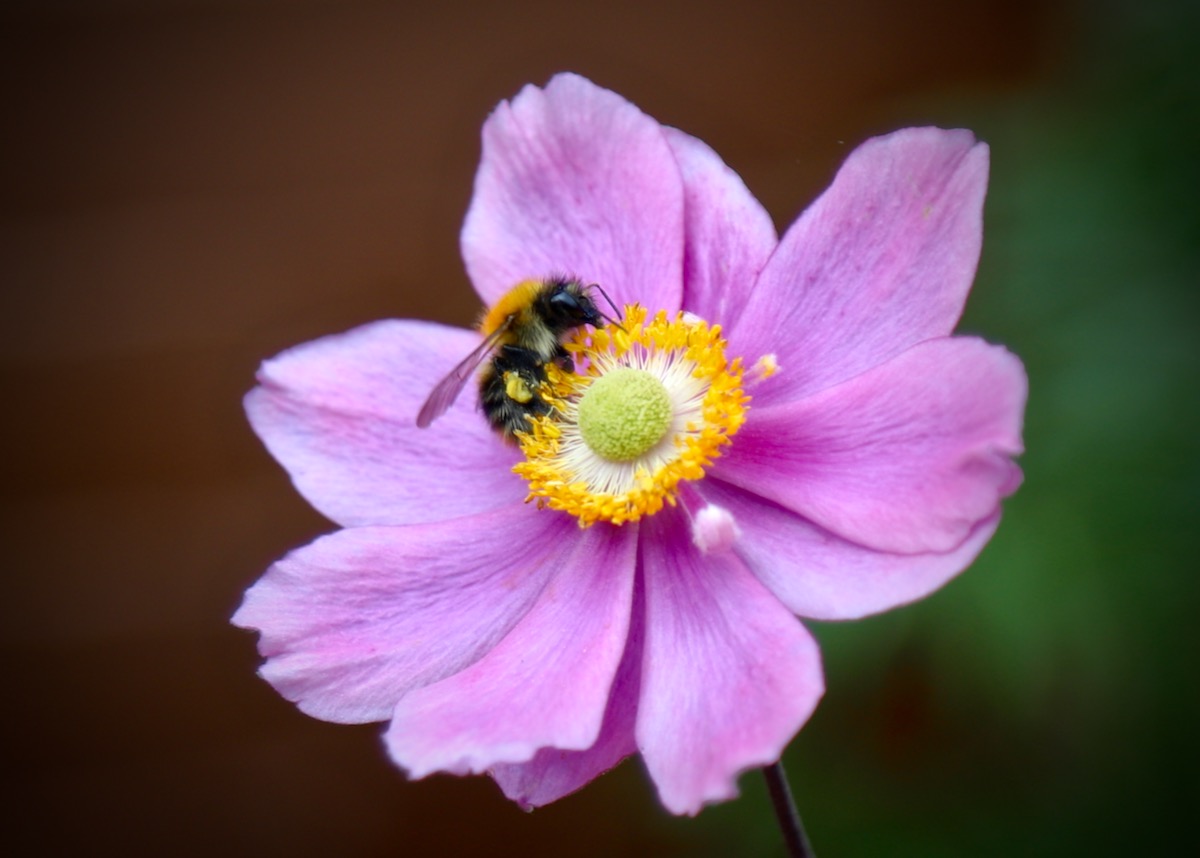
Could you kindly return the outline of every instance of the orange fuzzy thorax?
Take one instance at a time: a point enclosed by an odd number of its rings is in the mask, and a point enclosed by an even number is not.
[[[541,281],[533,279],[520,282],[507,292],[489,308],[479,325],[480,333],[486,337],[496,331],[512,316],[527,313],[537,293],[543,286]]]

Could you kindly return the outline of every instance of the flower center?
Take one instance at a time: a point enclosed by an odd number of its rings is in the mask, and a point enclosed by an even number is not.
[[[741,359],[727,360],[720,328],[681,313],[671,320],[661,311],[647,322],[645,308],[631,304],[619,326],[612,324],[588,332],[580,331],[565,346],[572,355],[577,372],[565,372],[555,363],[546,364],[547,380],[537,392],[552,408],[550,414],[531,419],[531,431],[518,437],[525,459],[513,469],[530,483],[528,500],[575,515],[583,527],[602,521],[620,524],[653,514],[674,502],[681,482],[699,479],[744,422],[748,399],[741,389],[743,371]]]
[[[656,376],[645,370],[628,367],[619,367],[594,381],[585,391],[578,403],[578,424],[583,441],[601,457],[614,462],[632,461],[650,450],[664,435],[670,426],[672,410],[668,391]]]

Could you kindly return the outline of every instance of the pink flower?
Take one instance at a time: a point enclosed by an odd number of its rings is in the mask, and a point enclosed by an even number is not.
[[[418,321],[383,321],[296,347],[265,363],[245,405],[254,428],[309,502],[343,528],[287,555],[250,588],[233,622],[261,632],[262,677],[311,716],[342,723],[387,721],[387,751],[410,774],[490,772],[508,796],[525,806],[539,806],[567,794],[639,751],[667,809],[679,814],[734,796],[739,772],[775,761],[815,708],[824,688],[818,647],[797,618],[852,619],[922,598],[968,566],[998,526],[1001,499],[1016,489],[1026,380],[1017,358],[974,337],[951,337],[971,284],[980,250],[988,150],[965,131],[909,129],[868,141],[852,153],[831,186],[779,240],[765,211],[709,147],[577,76],[562,75],[499,106],[484,126],[482,160],[461,239],[466,266],[479,296],[490,306],[517,282],[565,271],[601,286],[620,303],[639,303],[664,325],[694,325],[684,339],[709,336],[714,382],[728,393],[704,452],[646,499],[623,506],[626,523],[575,517],[583,507],[556,493],[563,484],[489,430],[470,389],[429,429],[417,429],[413,419],[436,382],[480,342],[479,333]],[[582,339],[584,361],[604,362]]]

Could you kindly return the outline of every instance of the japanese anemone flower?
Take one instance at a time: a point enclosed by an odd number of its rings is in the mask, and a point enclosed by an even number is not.
[[[544,397],[560,407],[513,446],[490,431],[470,390],[428,429],[413,422],[431,388],[481,342],[479,332],[414,320],[381,321],[293,348],[266,362],[245,402],[251,424],[306,499],[342,528],[282,558],[248,591],[232,622],[261,632],[262,677],[312,717],[343,723],[387,721],[386,750],[411,776],[489,772],[510,799],[537,807],[570,793],[638,751],[666,809],[687,814],[736,795],[739,772],[777,761],[825,690],[818,647],[798,618],[853,619],[922,598],[968,566],[998,526],[1001,499],[1016,489],[1026,378],[1017,358],[976,338],[951,335],[971,285],[980,250],[989,152],[966,131],[908,129],[868,141],[852,152],[829,189],[778,239],[768,214],[710,148],[578,76],[563,74],[500,105],[484,125],[482,158],[461,239],[466,268],[478,295],[490,306],[518,283],[566,271],[630,306],[620,324],[576,332],[574,374],[547,364]],[[641,425],[642,394],[623,396],[623,374],[659,405],[653,429],[625,440],[620,426]],[[600,435],[581,427],[590,389],[610,379],[616,394],[603,398]]]

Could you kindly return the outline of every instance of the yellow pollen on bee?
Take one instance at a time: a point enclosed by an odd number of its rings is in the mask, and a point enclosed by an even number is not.
[[[700,479],[743,424],[750,399],[742,390],[742,359],[727,360],[720,327],[681,313],[670,319],[663,310],[647,321],[646,309],[631,304],[620,323],[577,333],[565,346],[579,371],[570,373],[551,363],[546,366],[547,380],[537,392],[552,408],[550,414],[531,419],[531,431],[518,437],[526,458],[513,469],[529,483],[528,501],[575,515],[583,527],[605,520],[617,525],[637,520],[673,504],[681,482]]]
[[[525,404],[532,400],[534,394],[526,382],[519,373],[513,371],[509,371],[504,374],[505,390],[507,396],[521,404]]]

